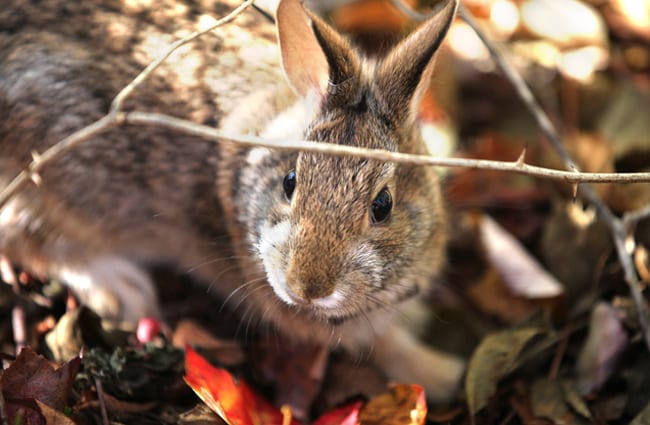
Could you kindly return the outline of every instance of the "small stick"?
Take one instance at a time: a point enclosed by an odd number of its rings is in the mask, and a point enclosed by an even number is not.
[[[105,402],[103,388],[101,380],[96,376],[94,378],[99,404],[100,410],[102,417],[102,425],[110,425],[109,419]]]

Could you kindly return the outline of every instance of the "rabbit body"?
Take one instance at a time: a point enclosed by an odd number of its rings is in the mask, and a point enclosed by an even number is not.
[[[430,397],[443,401],[452,395],[462,371],[462,363],[419,344],[394,318],[398,305],[427,290],[443,262],[446,218],[437,177],[432,169],[353,158],[240,147],[226,140],[218,144],[157,126],[122,126],[98,135],[43,169],[40,183],[23,190],[0,209],[0,253],[33,273],[61,279],[103,317],[132,320],[159,313],[147,266],[167,262],[191,273],[217,296],[242,305],[257,320],[271,323],[291,339],[343,347],[355,353],[369,350],[391,378],[424,384]],[[283,0],[277,15],[281,52],[276,47],[273,25],[251,10],[179,51],[127,101],[126,109],[162,112],[236,132],[258,134],[271,139],[302,139],[413,153],[426,153],[415,117],[419,99],[430,75],[432,58],[453,16],[455,4],[446,7],[440,17],[428,22],[378,63],[359,56],[340,35],[293,0]],[[107,113],[112,98],[175,39],[236,7],[233,0],[157,2],[154,11],[143,1],[97,0],[93,2],[10,0],[0,13],[0,189],[28,164],[32,156]]]

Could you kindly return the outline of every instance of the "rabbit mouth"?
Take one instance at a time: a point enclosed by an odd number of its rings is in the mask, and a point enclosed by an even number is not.
[[[385,303],[375,302],[367,304],[363,310],[359,310],[341,315],[329,316],[325,319],[328,324],[335,327],[340,326],[351,320],[355,319],[363,315],[367,315],[381,309],[390,309],[402,302],[406,301],[415,297],[419,294],[420,290],[417,284],[409,287],[403,292],[395,295],[396,297]]]

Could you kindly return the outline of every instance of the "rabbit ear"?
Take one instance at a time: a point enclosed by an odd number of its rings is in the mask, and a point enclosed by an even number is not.
[[[420,102],[430,82],[434,62],[433,58],[453,20],[458,6],[458,0],[446,0],[447,4],[434,16],[430,17],[405,39],[392,49],[388,56],[379,64],[375,76],[375,82],[378,96],[382,101],[386,113],[398,123],[417,117]]]
[[[278,34],[282,56],[283,68],[290,82],[298,93],[305,96],[313,89],[323,99],[327,98],[327,102],[339,104],[347,102],[354,94],[359,85],[358,78],[360,67],[359,60],[346,39],[341,36],[332,28],[319,18],[304,9],[301,0],[281,0],[277,10],[277,20]]]

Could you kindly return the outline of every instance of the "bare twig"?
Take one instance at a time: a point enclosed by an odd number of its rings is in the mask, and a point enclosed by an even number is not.
[[[466,10],[461,8],[461,16],[471,25],[488,48],[492,56],[513,84],[522,99],[530,110],[544,134],[562,158],[568,171],[553,170],[527,165],[523,161],[505,162],[432,157],[366,150],[337,145],[298,141],[263,141],[258,138],[225,134],[216,130],[164,115],[135,112],[127,114],[122,111],[124,102],[151,73],[177,49],[205,33],[232,20],[240,13],[252,4],[254,0],[246,0],[242,5],[204,31],[196,32],[172,44],[164,54],[146,68],[116,96],[107,115],[59,142],[34,159],[0,194],[0,207],[31,181],[38,183],[40,170],[67,151],[99,134],[123,123],[150,124],[163,125],[211,139],[228,139],[247,145],[263,146],[293,150],[319,152],[337,155],[348,155],[420,165],[431,165],[498,170],[521,173],[540,177],[558,179],[575,184],[589,182],[650,182],[650,173],[630,173],[626,174],[604,173],[581,173],[562,145],[561,140],[553,125],[535,99],[530,90],[518,73],[512,69],[495,46],[481,31]],[[583,184],[581,194],[595,206],[609,227],[615,243],[618,255],[638,311],[646,342],[650,348],[650,329],[638,280],[631,258],[625,244],[625,226],[609,209],[590,186]],[[391,0],[402,9],[409,8],[397,0]],[[411,15],[419,19],[424,16],[413,11]]]
[[[101,380],[96,376],[94,376],[94,380],[98,399],[99,403],[100,410],[102,417],[102,425],[110,425],[110,421],[108,415],[104,394],[103,387]]]
[[[174,42],[165,52],[149,65],[125,87],[120,91],[111,104],[110,113],[112,115],[122,110],[124,102],[134,91],[137,87],[147,79],[165,60],[179,48],[187,44],[205,34],[212,31],[218,27],[230,22],[234,19],[247,8],[253,4],[255,0],[245,0],[241,5],[236,8],[227,15],[220,19],[204,30],[195,32]]]
[[[624,272],[624,276],[637,309],[646,345],[650,350],[650,320],[647,315],[641,287],[631,256],[634,247],[626,247],[627,231],[632,223],[639,219],[650,216],[650,206],[629,215],[622,220],[615,216],[589,184],[581,184],[580,189],[581,195],[589,201],[596,208],[604,222],[608,227],[616,248],[618,257]],[[474,31],[489,51],[491,57],[514,87],[517,93],[531,113],[537,124],[546,138],[563,161],[566,169],[579,173],[579,169],[565,148],[559,135],[548,116],[535,98],[530,89],[519,73],[508,62],[499,48],[486,35],[465,7],[461,5],[459,9],[459,15]],[[413,19],[421,21],[430,16],[415,11],[400,0],[390,0],[398,9]],[[579,181],[573,189],[577,192]]]
[[[47,164],[62,156],[63,154],[99,134],[118,125],[117,115],[122,109],[125,101],[134,91],[140,85],[174,52],[179,48],[206,33],[211,31],[220,26],[230,22],[252,4],[255,0],[246,0],[241,5],[206,29],[202,31],[198,31],[176,41],[157,59],[149,65],[125,87],[117,94],[112,103],[108,114],[95,122],[77,131],[54,145],[38,156],[34,157],[33,161],[0,192],[0,209],[12,197],[25,187],[30,180],[37,184],[40,180],[39,174],[43,167]]]
[[[31,181],[37,183],[40,181],[39,173],[45,165],[57,159],[70,150],[91,138],[117,125],[115,119],[109,115],[107,115],[95,122],[77,131],[49,148],[40,155],[34,156],[33,161],[29,164],[27,168],[17,175],[0,193],[0,207],[4,206],[7,201],[26,186]]]
[[[488,49],[492,58],[502,70],[504,74],[513,85],[518,94],[532,114],[541,130],[563,161],[567,170],[580,171],[563,145],[558,133],[547,115],[536,100],[529,88],[523,79],[505,59],[495,44],[488,39],[466,8],[461,7],[459,12],[462,19],[466,21],[474,30]],[[617,218],[588,183],[579,186],[583,197],[592,203],[609,229],[615,245],[618,257],[624,272],[624,276],[637,309],[646,345],[650,350],[650,322],[647,315],[641,287],[631,256],[632,251],[628,251],[625,241],[626,237],[625,227],[621,219]]]
[[[456,167],[475,169],[505,171],[524,174],[537,177],[560,180],[570,183],[589,182],[650,182],[650,173],[584,173],[552,169],[535,166],[524,163],[522,156],[514,161],[498,161],[456,158],[435,157],[426,155],[408,154],[375,149],[369,149],[350,146],[301,140],[275,139],[267,139],[250,135],[241,135],[224,132],[220,130],[163,114],[136,111],[125,113],[122,117],[126,123],[145,125],[145,124],[163,126],[214,141],[229,140],[245,146],[258,147],[264,147],[289,151],[311,152],[342,156],[349,156],[422,166],[433,166]]]
[[[650,218],[650,204],[633,211],[628,212],[623,215],[623,223],[628,233],[635,224],[645,219]]]

